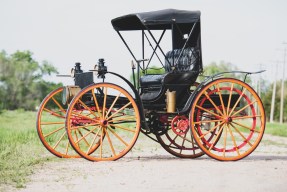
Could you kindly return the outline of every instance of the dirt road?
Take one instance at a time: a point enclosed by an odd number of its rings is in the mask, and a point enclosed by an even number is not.
[[[210,191],[214,192],[219,191],[252,191],[269,192],[274,191],[278,192],[283,191],[287,191],[287,138],[276,137],[265,135],[263,140],[257,149],[248,157],[242,160],[235,162],[219,162],[205,156],[193,160],[176,158],[168,154],[157,144],[145,138],[141,137],[132,151],[126,157],[114,162],[90,162],[83,159],[62,159],[56,162],[47,163],[35,170],[35,174],[31,176],[31,180],[24,189],[16,190],[21,192],[56,191],[66,192],[67,191],[99,191],[108,192],[115,191],[119,192],[128,191],[135,191],[139,192],[144,191],[155,192],[162,191],[167,192],[174,191],[178,192],[185,191]]]

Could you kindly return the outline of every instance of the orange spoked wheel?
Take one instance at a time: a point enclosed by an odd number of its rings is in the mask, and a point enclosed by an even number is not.
[[[134,99],[126,90],[116,85],[109,83],[100,83],[88,86],[78,93],[71,102],[66,115],[66,128],[69,140],[74,149],[83,157],[91,161],[103,161],[116,160],[128,153],[135,143],[138,137],[140,130],[140,116],[138,108]]]
[[[261,141],[265,127],[265,113],[263,105],[259,97],[253,89],[248,85],[240,80],[229,78],[222,78],[211,82],[201,89],[198,93],[193,102],[190,114],[190,122],[192,129],[192,133],[197,144],[207,155],[215,159],[223,161],[238,160],[244,158],[254,151]],[[214,130],[217,130],[217,134],[210,140],[210,136]]]
[[[65,126],[65,120],[67,105],[62,104],[62,97],[63,87],[60,87],[47,95],[42,102],[39,108],[37,115],[37,121],[36,125],[38,134],[40,139],[43,144],[47,149],[49,151],[53,154],[59,157],[69,158],[72,157],[80,157],[73,149],[70,144],[66,133]]]
[[[167,116],[168,115],[163,115],[160,119],[161,122],[167,126],[170,126],[165,133],[160,135],[156,135],[159,142],[164,149],[171,154],[177,157],[184,158],[196,158],[201,156],[205,154],[201,151],[201,150],[197,145],[192,135],[191,131],[189,127],[189,121],[187,117],[183,115],[174,117],[169,120]]]

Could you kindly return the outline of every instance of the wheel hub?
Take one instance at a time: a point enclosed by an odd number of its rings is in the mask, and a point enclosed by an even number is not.
[[[174,118],[173,119],[171,124],[173,132],[178,135],[185,135],[189,128],[189,123],[188,118],[187,118],[184,116],[177,116]]]
[[[232,118],[231,117],[227,117],[229,118],[227,119],[230,124],[232,122]]]
[[[226,117],[225,120],[226,123],[231,123],[233,121],[232,117]]]
[[[101,119],[99,122],[102,127],[106,127],[108,125],[108,121],[105,119]]]

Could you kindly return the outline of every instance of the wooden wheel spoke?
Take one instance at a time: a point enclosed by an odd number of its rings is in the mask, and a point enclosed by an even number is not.
[[[90,124],[78,126],[73,126],[72,125],[71,130],[74,130],[82,128],[86,128],[87,127],[99,125],[99,123],[92,123],[94,124]]]
[[[107,113],[105,117],[106,119],[109,113],[110,113],[118,99],[121,94],[121,91],[114,100]]]
[[[218,117],[221,118],[221,116],[215,113],[211,112],[211,111],[204,108],[198,105],[196,105],[196,107],[210,114]]]
[[[234,84],[233,82],[231,85],[229,96],[227,108],[226,113],[227,111],[227,115],[230,107],[230,106],[232,95]]]
[[[216,85],[218,92],[218,93],[220,100],[223,111],[223,113],[226,117],[227,114],[225,110],[225,106],[223,101],[220,89],[218,84],[216,84]]]
[[[212,128],[206,132],[204,133],[200,136],[199,137],[200,139],[204,137],[208,134],[215,130],[216,128],[224,124],[225,123],[223,120],[222,122],[216,125]]]
[[[117,137],[125,146],[128,146],[128,143],[123,140],[120,136],[109,127],[108,128],[110,132],[111,130],[111,133]]]
[[[221,111],[213,101],[206,92],[204,94],[210,102],[218,112],[222,115],[224,114],[221,112]]]
[[[46,137],[47,137],[65,128],[65,126],[61,126],[63,127],[60,127],[57,129],[43,136]]]
[[[64,131],[57,143],[54,145],[53,149],[57,149],[56,148],[62,140],[66,134],[66,132]]]
[[[69,140],[68,139],[65,151],[65,155],[69,154],[68,153],[69,148],[70,144]]]
[[[192,146],[194,149],[196,144],[197,145],[195,141],[194,140],[194,136],[191,130],[190,129],[190,134],[191,140],[187,140],[192,144]],[[194,151],[193,153],[195,153]],[[197,136],[198,136],[198,135],[197,134]]]
[[[217,135],[216,136],[215,141],[217,141],[219,136],[220,136],[223,130],[224,126],[222,126],[219,131]],[[211,146],[209,147],[209,151],[211,151],[211,150],[214,146],[216,143],[217,142],[213,142]]]
[[[116,119],[120,117],[124,117],[122,116],[126,114],[123,113],[119,113],[115,115],[111,118],[114,119]]]
[[[97,110],[101,117],[101,113],[97,99],[94,92],[94,89],[91,90],[91,91],[93,98],[93,100],[95,104]]]
[[[253,131],[259,133],[261,132],[259,131],[254,129],[242,124],[238,122],[233,121],[232,123],[233,123],[239,126],[247,129],[251,131]]]
[[[235,138],[231,129],[228,123],[227,125],[228,129],[231,136],[231,138],[235,147],[237,153],[240,157],[240,152],[239,152],[237,144]]]
[[[102,110],[103,116],[101,117],[105,118],[106,102],[107,98],[107,89],[109,88],[105,87],[104,88],[104,102],[103,100],[104,104],[103,102],[103,108]]]
[[[87,154],[89,154],[91,150],[93,145],[94,145],[95,141],[99,134],[99,132],[103,129],[101,128],[100,128],[95,135],[93,139],[91,144],[90,145],[86,153]]]
[[[96,117],[99,117],[84,103],[81,99],[77,100],[80,102],[82,106],[86,109],[93,115]],[[91,114],[86,115],[88,116]]]
[[[252,148],[253,146],[241,132],[231,123],[230,125],[234,128],[239,135],[244,139],[244,142],[247,142]]]
[[[109,145],[111,149],[114,156],[116,155],[115,150],[112,143],[111,139],[107,130],[105,130],[105,133],[107,137]]]
[[[77,142],[78,138],[77,130],[71,130],[75,133],[74,134]],[[79,143],[77,143],[78,148],[79,147]]]
[[[189,139],[180,135],[176,135],[178,136],[184,140],[185,140],[193,144],[195,144],[192,142],[195,142],[191,139]],[[193,137],[192,136],[192,138],[193,138]]]
[[[176,136],[170,141],[169,148],[173,143],[174,145],[175,141],[179,135],[177,133]]]
[[[256,100],[254,101],[253,102],[248,104],[239,110],[232,114],[229,114],[233,117],[239,113],[244,110],[248,107],[252,105],[256,102],[258,102]]]
[[[191,142],[193,150],[195,148],[195,144],[193,134],[192,136],[192,131],[191,134]],[[194,156],[195,154],[195,150],[194,150],[193,151]]]
[[[41,122],[41,125],[54,125],[61,124],[65,124],[65,122]]]
[[[110,123],[109,125],[113,127],[114,127],[124,130],[131,132],[135,132],[137,130],[133,130],[119,125]]]
[[[198,124],[209,123],[220,122],[223,120],[219,119],[215,119],[217,120],[205,120],[192,123],[196,125]]]
[[[224,124],[223,126],[224,128],[224,133],[225,131],[224,135],[223,146],[223,157],[225,157],[226,148],[227,140],[227,131],[226,124]]]
[[[121,122],[125,120],[135,120],[135,116],[125,116],[121,118],[113,118],[107,122],[112,122],[113,123],[117,122]]]
[[[131,106],[131,102],[128,103],[119,109],[105,120],[109,120],[110,119],[121,111],[128,107],[130,104]]]
[[[91,118],[85,115],[83,115],[79,113],[72,112],[72,113],[75,117],[79,117],[89,120],[96,122],[98,122],[98,120],[96,119]]]
[[[86,135],[85,138],[80,130],[76,130],[80,135],[81,136],[80,140],[84,140],[84,142],[88,147],[89,145],[89,144],[87,140],[86,139]]]
[[[81,134],[82,137],[76,141],[75,140],[76,145],[78,143],[83,139],[84,139],[89,135],[95,130],[100,127],[97,127],[99,126],[96,127],[92,129],[87,133],[84,135]]]
[[[256,115],[254,116],[242,116],[232,117],[233,120],[243,119],[247,119],[252,118],[262,117],[262,115]]]
[[[186,140],[187,131],[184,135],[185,136],[181,138],[184,139],[182,141],[180,150],[180,154],[182,154],[182,151],[184,147],[184,144]]]
[[[104,128],[102,128],[101,131],[100,144],[100,158],[102,158],[103,144],[103,138],[104,132]]]
[[[229,115],[230,117],[236,107],[240,101],[246,90],[246,88],[244,88],[244,89],[240,95],[240,96],[237,100],[231,111],[230,111]]]
[[[66,111],[59,103],[53,96],[52,99],[57,106],[59,107],[62,112],[66,113]]]
[[[49,113],[54,116],[61,118],[65,119],[64,118],[66,117],[60,114],[58,114],[58,113],[46,108],[43,108],[43,111],[45,111]]]

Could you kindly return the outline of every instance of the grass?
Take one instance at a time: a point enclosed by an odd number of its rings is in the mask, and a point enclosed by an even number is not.
[[[265,131],[265,133],[277,136],[287,137],[287,125],[286,123],[282,124],[276,123],[267,123]]]
[[[51,159],[52,155],[45,157],[46,151],[39,140],[35,126],[36,118],[36,112],[26,112],[19,110],[17,111],[3,111],[0,115],[0,185],[5,184],[11,185],[18,188],[24,187],[27,180],[27,176],[33,173],[34,164],[35,165],[39,164]]]
[[[11,185],[18,188],[24,187],[26,182],[28,181],[28,176],[32,174],[35,167],[35,165],[48,161],[57,159],[44,148],[38,137],[37,132],[35,127],[36,121],[36,112],[30,112],[18,110],[19,111],[3,111],[0,115],[0,185],[5,184]],[[274,135],[287,137],[287,124],[281,125],[277,123],[267,123],[267,125],[265,133]]]

